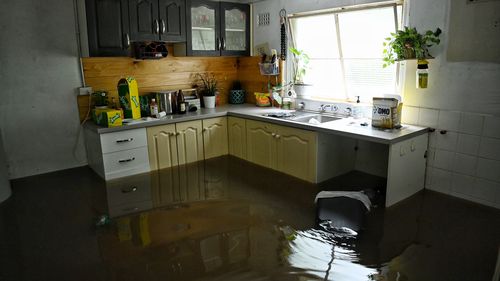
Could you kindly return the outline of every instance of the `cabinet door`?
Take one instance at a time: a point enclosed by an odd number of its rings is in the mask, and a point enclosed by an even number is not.
[[[130,53],[128,49],[130,43],[127,0],[86,0],[86,6],[89,48],[90,56],[126,56]]]
[[[242,159],[246,159],[246,152],[247,148],[246,137],[246,126],[245,119],[233,117],[228,117],[228,122],[229,144],[228,142],[229,148],[229,154],[238,157]]]
[[[248,4],[229,3],[221,2],[221,55],[232,56],[250,56],[250,8]]]
[[[149,153],[150,164],[151,170],[155,170],[162,169],[179,165],[178,156],[178,150],[177,146],[175,126],[173,123],[169,125],[157,126],[147,128],[148,149]]]
[[[310,182],[316,182],[316,173],[317,135],[315,132],[280,126],[277,126],[277,133],[276,137],[277,141],[277,169],[282,172]]]
[[[185,22],[186,9],[185,0],[159,0],[159,7],[160,29],[160,39],[164,41],[173,42],[180,42],[186,40],[186,20]]]
[[[228,144],[227,121],[227,117],[221,117],[219,118],[215,118],[207,119],[203,120],[203,138],[205,159],[212,158],[228,154]]]
[[[187,55],[212,56],[220,56],[220,17],[219,2],[216,2],[204,0],[188,0],[189,2],[186,21],[187,23]]]
[[[130,37],[132,41],[146,41],[150,40],[153,41],[159,39],[160,28],[160,24],[158,16],[158,0],[128,0],[129,4]]]
[[[272,125],[262,122],[255,121],[251,120],[246,120],[247,134],[247,160],[253,163],[269,168],[276,169],[276,144],[275,133],[273,132],[274,128]]]
[[[426,163],[425,154],[427,149],[428,139],[428,135],[424,134],[389,146],[389,157],[386,194],[386,208],[400,201],[409,197],[424,188],[425,180],[425,173]]]
[[[184,122],[176,124],[177,137],[178,155],[178,160],[179,165],[184,164],[191,163],[203,160],[203,148],[202,125],[202,121],[192,121],[190,122]]]

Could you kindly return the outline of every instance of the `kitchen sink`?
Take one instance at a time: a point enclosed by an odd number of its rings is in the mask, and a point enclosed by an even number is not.
[[[291,120],[298,122],[314,124],[323,123],[329,122],[341,119],[340,117],[329,116],[320,114],[316,114],[312,115],[309,115],[297,117]]]

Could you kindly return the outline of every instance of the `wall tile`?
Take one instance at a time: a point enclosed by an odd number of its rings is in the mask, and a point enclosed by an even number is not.
[[[403,107],[402,116],[402,123],[409,124],[417,125],[418,123],[419,111],[420,113],[420,108],[416,107],[405,106]]]
[[[476,171],[476,175],[481,178],[490,180],[498,182],[500,182],[500,161],[493,160],[482,158],[478,158],[477,168]]]
[[[428,189],[429,189],[443,193],[449,194],[450,192],[451,180],[452,176],[451,172],[435,168],[434,167],[431,171],[431,184]]]
[[[474,176],[476,172],[477,161],[477,157],[463,154],[456,153],[454,158],[453,165],[453,171],[457,173],[466,174],[464,175]]]
[[[487,201],[494,202],[496,202],[496,197],[499,192],[500,194],[500,183],[485,180],[481,179],[477,179],[474,186],[473,193],[472,195],[477,198]]]
[[[454,159],[455,153],[453,152],[442,150],[436,150],[436,152],[434,162],[434,166],[438,168],[447,170],[451,170]]]
[[[482,137],[479,149],[479,156],[490,159],[499,160],[500,160],[500,139],[484,137]]]
[[[440,110],[439,113],[438,124],[438,128],[440,129],[444,129],[450,131],[458,131],[460,123],[460,112],[456,111],[450,111]]]
[[[438,115],[439,111],[434,109],[421,108],[419,114],[418,124],[422,126],[436,128],[438,124]]]
[[[500,138],[500,117],[492,116],[486,116],[484,122],[484,127],[483,136],[493,137],[498,138]]]
[[[483,126],[484,118],[484,116],[482,115],[471,113],[462,113],[461,116],[459,131],[463,133],[465,133],[475,135],[481,135]]]
[[[460,153],[472,155],[476,155],[478,154],[481,137],[473,135],[463,134],[459,134],[458,139],[456,151]]]
[[[438,132],[436,135],[437,140],[436,147],[438,149],[448,150],[451,151],[455,151],[457,145],[458,133],[454,132],[447,132],[446,134],[442,134]]]
[[[451,191],[471,196],[473,195],[475,186],[476,178],[472,176],[470,176],[459,174],[452,174],[451,187]]]

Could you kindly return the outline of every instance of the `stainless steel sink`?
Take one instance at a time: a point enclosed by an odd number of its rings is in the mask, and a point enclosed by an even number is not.
[[[297,117],[291,120],[298,122],[314,124],[320,123],[324,123],[333,121],[341,119],[340,117],[329,116],[320,114],[316,114],[312,115],[309,115]]]

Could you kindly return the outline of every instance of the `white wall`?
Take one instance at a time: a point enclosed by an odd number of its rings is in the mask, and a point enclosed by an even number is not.
[[[426,188],[456,196],[487,205],[500,208],[500,64],[479,62],[448,62],[446,54],[448,45],[447,36],[450,6],[451,0],[409,0],[409,25],[414,26],[422,32],[429,29],[434,30],[437,26],[443,30],[442,43],[430,51],[436,58],[430,62],[430,84],[428,89],[422,90],[415,89],[415,79],[416,61],[407,61],[405,77],[403,122],[438,128],[436,132],[430,135],[430,155],[426,180]],[[269,0],[253,4],[254,40],[255,45],[268,42],[271,48],[280,49],[279,17],[277,12],[284,7],[288,13],[292,13],[359,4],[370,1],[336,1],[318,0],[312,1]],[[256,25],[257,15],[263,12],[270,12],[271,18],[270,26],[260,27]],[[448,134],[440,135],[439,130],[447,130]],[[488,5],[487,1],[479,5]]]
[[[72,154],[79,124],[75,90],[81,83],[77,53],[77,45],[74,23],[73,1],[63,0],[48,0],[44,1],[26,0],[8,0],[3,2],[0,11],[0,82],[1,88],[0,121],[11,179],[84,165],[86,161],[84,147],[81,140],[77,146],[76,157]]]

